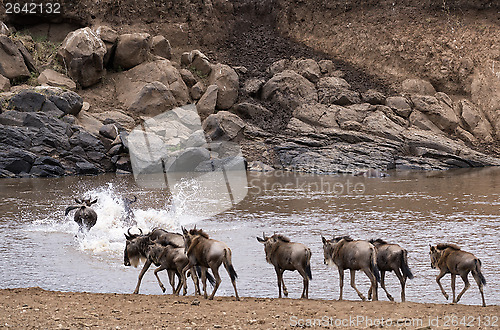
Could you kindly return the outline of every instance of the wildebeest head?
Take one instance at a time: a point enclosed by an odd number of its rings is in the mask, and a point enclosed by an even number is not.
[[[266,254],[266,259],[270,264],[271,260],[270,259],[272,254],[277,248],[280,244],[285,243],[290,243],[290,239],[288,237],[278,234],[273,234],[273,235],[269,237],[265,236],[265,234],[263,231],[263,235],[261,239],[261,237],[257,237],[257,239],[260,243],[264,244],[264,250]]]
[[[132,266],[137,267],[140,261],[146,259],[147,246],[153,243],[148,235],[144,235],[141,229],[139,228],[141,234],[130,234],[130,227],[125,235],[126,243],[124,253],[124,265],[127,266],[134,265]]]
[[[334,265],[334,260],[333,260],[335,252],[335,249],[340,242],[343,241],[352,241],[352,239],[348,236],[344,236],[336,237],[332,238],[334,239],[328,240],[322,236],[323,247],[324,255],[324,264],[329,265]]]
[[[186,252],[188,250],[193,240],[196,236],[201,236],[208,239],[210,237],[201,229],[196,229],[196,224],[193,229],[187,230],[186,228],[182,227],[183,236],[184,238]]]
[[[429,253],[431,261],[431,268],[435,269],[440,267],[438,267],[438,265],[444,251],[449,248],[455,250],[461,250],[460,247],[454,244],[448,243],[441,243],[434,246],[429,245],[430,247],[430,251]]]

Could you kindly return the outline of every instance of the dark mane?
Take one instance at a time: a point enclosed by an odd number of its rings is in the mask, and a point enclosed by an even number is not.
[[[206,233],[201,229],[191,229],[189,232],[190,235],[198,235],[208,239],[209,237],[207,233]]]
[[[351,242],[349,241],[353,241],[353,239],[349,236],[340,236],[338,237],[334,237],[334,241],[338,242],[343,239],[346,241]]]
[[[274,234],[273,237],[282,241],[282,242],[286,242],[286,243],[290,242],[290,239],[287,237],[283,235],[279,234]]]
[[[372,244],[376,243],[383,244],[388,244],[387,242],[382,239],[378,238],[376,239],[371,239],[369,242]]]
[[[454,244],[450,243],[440,243],[436,245],[436,248],[439,250],[445,250],[446,248],[450,248],[454,250],[460,250],[462,249],[458,246]]]

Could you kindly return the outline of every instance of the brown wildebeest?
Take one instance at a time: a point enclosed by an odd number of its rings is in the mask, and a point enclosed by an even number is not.
[[[152,243],[148,248],[146,254],[153,264],[158,267],[154,272],[154,273],[163,292],[167,291],[166,290],[157,273],[163,270],[167,270],[170,284],[175,295],[178,295],[182,284],[183,284],[183,295],[186,295],[187,291],[187,286],[185,282],[183,283],[181,273],[183,272],[184,268],[189,262],[184,247],[174,247],[170,245],[165,246],[157,243]],[[179,282],[177,288],[175,288],[175,275],[179,277]]]
[[[75,202],[81,205],[74,206],[70,206],[65,209],[65,216],[67,216],[70,211],[74,209],[78,209],[74,215],[74,220],[79,226],[79,230],[81,231],[84,229],[89,230],[96,224],[97,220],[97,215],[95,211],[90,207],[94,204],[97,203],[97,199],[92,201],[91,198],[78,200],[80,199],[75,198]]]
[[[324,263],[330,265],[334,264],[338,267],[340,282],[340,293],[339,300],[343,300],[343,287],[344,269],[350,269],[351,285],[361,299],[365,301],[366,299],[360,291],[355,287],[355,270],[362,270],[367,275],[371,282],[371,286],[368,295],[368,299],[371,299],[373,292],[373,301],[378,301],[377,282],[381,280],[377,264],[377,256],[376,249],[372,244],[367,241],[358,240],[354,240],[347,236],[338,237],[328,240],[322,237],[324,253]]]
[[[187,281],[184,275],[184,271],[193,266],[200,266],[201,270],[201,276],[203,284],[204,297],[207,298],[206,284],[207,272],[208,267],[212,270],[215,281],[215,285],[212,293],[208,299],[212,300],[221,282],[218,270],[221,264],[223,264],[230,277],[234,289],[236,300],[239,300],[236,283],[237,274],[233,267],[231,259],[232,255],[230,248],[223,242],[208,238],[210,237],[202,230],[194,228],[188,231],[182,227],[185,243],[185,247],[189,262],[185,267],[183,271],[183,282]]]
[[[301,243],[296,243],[290,242],[290,239],[284,236],[276,234],[267,238],[263,232],[263,238],[257,237],[258,241],[264,244],[264,248],[267,262],[274,266],[277,275],[279,294],[279,298],[281,298],[281,286],[283,283],[283,291],[286,297],[289,295],[283,280],[283,274],[286,269],[292,271],[297,270],[303,278],[303,290],[301,298],[305,298],[308,299],[308,291],[309,281],[312,277],[310,266],[311,251],[308,247]]]
[[[397,244],[390,244],[381,239],[373,239],[369,241],[377,248],[377,266],[380,272],[381,278],[380,283],[390,301],[394,301],[394,299],[388,292],[385,286],[385,271],[394,271],[400,282],[402,288],[401,293],[401,301],[405,302],[405,288],[406,280],[414,277],[408,265],[407,256],[407,251]]]
[[[140,228],[140,234],[130,234],[130,228],[125,236],[126,238],[126,243],[124,253],[124,265],[137,267],[140,261],[144,261],[144,265],[139,275],[138,281],[133,294],[138,294],[142,278],[152,264],[152,260],[148,258],[147,251],[149,250],[149,246],[154,242],[165,246],[170,245],[173,247],[182,248],[184,247],[184,239],[181,234],[173,233],[155,227],[149,234],[143,234]],[[194,271],[193,270],[191,275],[195,284],[195,293],[200,295],[198,280]],[[208,278],[211,284],[213,281],[212,276],[208,273]]]
[[[469,272],[471,272],[478,286],[482,300],[482,307],[486,306],[483,289],[483,285],[485,285],[486,281],[481,271],[481,261],[471,253],[461,250],[460,247],[454,244],[446,243],[442,243],[435,246],[430,246],[430,251],[431,267],[441,270],[439,274],[436,278],[436,281],[446,299],[450,298],[441,285],[440,280],[445,274],[450,273],[451,275],[451,285],[453,297],[453,303],[457,303],[470,286],[468,279]],[[465,285],[463,289],[455,300],[455,285],[456,275],[460,275],[463,280]]]

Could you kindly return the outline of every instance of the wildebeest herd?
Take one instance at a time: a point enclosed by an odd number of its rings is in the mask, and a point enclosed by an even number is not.
[[[156,267],[154,273],[163,292],[166,290],[158,275],[161,270],[167,270],[170,285],[174,294],[178,295],[183,287],[183,294],[187,294],[187,276],[191,276],[195,289],[195,294],[201,294],[198,277],[201,277],[205,299],[213,299],[221,282],[219,271],[220,265],[224,266],[232,282],[236,299],[239,300],[236,282],[237,274],[232,264],[232,253],[230,248],[223,242],[212,239],[202,230],[195,227],[190,230],[182,228],[182,234],[169,232],[158,227],[145,234],[139,227],[139,233],[133,234],[129,229],[125,235],[124,265],[137,267],[140,261],[144,262],[134,293],[138,293],[143,276],[153,263]],[[381,239],[363,240],[355,240],[347,236],[329,238],[321,237],[323,244],[324,263],[338,267],[340,292],[339,300],[343,300],[343,288],[344,270],[350,270],[351,286],[362,300],[367,300],[355,285],[355,271],[362,270],[372,283],[368,292],[368,300],[378,301],[378,282],[390,300],[395,301],[385,287],[385,272],[393,271],[401,284],[401,301],[405,302],[405,287],[407,279],[412,279],[413,275],[408,265],[407,250],[396,244],[387,242]],[[481,295],[482,306],[486,306],[483,289],[486,281],[481,271],[481,261],[471,253],[463,251],[459,246],[449,243],[442,243],[430,247],[431,267],[441,271],[435,279],[446,299],[450,298],[440,283],[442,276],[451,273],[452,303],[457,303],[470,286],[467,276],[471,273],[477,284]],[[277,234],[267,237],[264,232],[262,237],[257,237],[257,241],[263,244],[266,261],[275,267],[279,296],[289,296],[283,278],[284,270],[298,271],[303,279],[303,289],[301,298],[308,298],[309,282],[312,278],[310,262],[311,251],[305,244],[292,242],[287,236]],[[80,231],[89,230],[96,224],[98,214],[90,207],[98,201],[89,199],[74,199],[79,205],[66,208],[65,215],[75,208],[74,221],[78,223]],[[124,222],[128,224],[136,224],[130,205],[138,199],[134,195],[134,200],[124,199],[126,214]],[[457,274],[461,277],[465,285],[459,295],[455,296],[455,284]],[[214,287],[208,298],[206,280]],[[176,276],[179,282],[175,287]]]

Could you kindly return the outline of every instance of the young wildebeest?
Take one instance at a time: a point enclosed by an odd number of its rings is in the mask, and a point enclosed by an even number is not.
[[[381,278],[380,283],[390,301],[394,301],[394,299],[388,292],[385,286],[385,271],[394,271],[400,282],[402,288],[401,295],[401,301],[405,302],[405,286],[407,278],[413,279],[413,275],[408,265],[407,256],[407,251],[397,244],[390,244],[381,239],[373,239],[369,241],[377,248],[377,266],[380,271]]]
[[[285,296],[289,296],[283,278],[283,274],[286,269],[292,271],[297,270],[303,278],[303,290],[301,298],[308,298],[308,291],[309,281],[312,277],[310,266],[311,251],[308,247],[301,243],[296,243],[290,242],[290,239],[284,236],[276,234],[267,238],[263,232],[263,238],[257,237],[258,241],[264,244],[264,248],[267,262],[274,266],[277,275],[279,294],[279,298],[281,298],[281,286],[283,283],[283,291]]]
[[[440,280],[445,274],[450,273],[451,275],[451,285],[453,297],[453,303],[457,303],[470,286],[468,279],[469,272],[471,272],[479,288],[482,300],[482,306],[486,307],[483,289],[483,285],[485,285],[486,281],[481,271],[481,261],[471,253],[463,251],[456,244],[439,244],[435,246],[430,246],[430,251],[431,267],[439,269],[440,271],[439,275],[436,277],[436,281],[446,299],[450,298],[441,285]],[[463,280],[465,285],[463,289],[455,300],[455,283],[456,275],[460,275]]]
[[[164,246],[157,243],[151,243],[146,254],[149,260],[158,267],[154,272],[154,273],[163,292],[167,291],[166,290],[157,273],[163,270],[167,270],[170,284],[175,295],[178,295],[182,284],[183,284],[183,294],[186,295],[187,291],[187,287],[186,283],[182,281],[182,273],[185,267],[189,262],[187,256],[186,256],[184,247],[174,247],[171,245]],[[179,277],[179,282],[177,288],[175,288],[175,275]]]
[[[184,239],[181,234],[173,233],[155,227],[149,234],[144,235],[140,229],[140,234],[131,234],[129,229],[125,235],[126,239],[127,239],[124,252],[124,265],[128,266],[132,265],[136,268],[141,260],[145,262],[143,267],[139,275],[138,281],[133,294],[138,294],[142,278],[152,264],[152,260],[148,258],[147,251],[149,250],[149,246],[153,242],[166,246],[167,245],[171,245],[172,247],[183,248],[184,246]],[[192,274],[196,292],[199,294],[199,287],[197,283],[197,279],[195,274]]]
[[[124,206],[125,215],[123,219],[124,223],[128,225],[135,225],[136,223],[135,216],[133,211],[130,206],[137,201],[137,196],[133,195],[134,199],[125,198],[127,197],[122,198]]]
[[[351,285],[363,301],[367,300],[355,286],[355,270],[362,270],[367,275],[371,282],[371,286],[368,295],[368,299],[371,299],[373,292],[373,301],[378,301],[377,282],[381,280],[377,264],[377,256],[376,249],[370,242],[359,240],[355,241],[348,236],[338,237],[328,240],[322,237],[324,253],[324,263],[330,265],[334,264],[338,267],[340,282],[340,293],[339,300],[343,300],[343,287],[344,269],[350,269]]]
[[[76,206],[70,206],[65,209],[65,216],[67,216],[70,211],[74,209],[78,209],[74,215],[74,220],[79,226],[79,230],[81,231],[84,229],[89,230],[96,224],[97,220],[97,215],[95,211],[90,207],[94,204],[97,203],[97,199],[91,201],[91,198],[79,200],[80,199],[75,198],[75,202],[81,205]]]
[[[211,269],[215,278],[215,285],[212,293],[208,299],[212,300],[221,282],[218,270],[221,264],[223,264],[231,279],[237,301],[239,298],[236,283],[237,274],[232,264],[231,258],[232,254],[230,248],[223,242],[212,239],[202,230],[192,229],[188,232],[185,228],[182,228],[185,242],[185,247],[189,262],[185,267],[183,271],[183,283],[187,280],[184,275],[184,271],[193,266],[201,266],[201,276],[203,284],[204,297],[207,298],[206,284],[207,272],[207,268]]]

